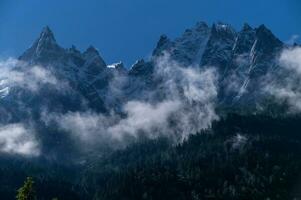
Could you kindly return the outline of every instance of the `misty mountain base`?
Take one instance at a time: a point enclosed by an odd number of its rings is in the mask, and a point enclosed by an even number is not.
[[[138,60],[129,70],[121,62],[107,65],[98,51],[92,46],[82,53],[75,46],[65,49],[59,45],[49,27],[45,27],[39,37],[29,49],[17,59],[11,58],[0,62],[0,165],[1,199],[52,199],[75,200],[106,199],[110,200],[157,199],[295,199],[301,199],[301,144],[301,103],[301,47],[297,44],[291,45],[283,43],[264,25],[254,28],[245,23],[241,31],[237,31],[228,24],[216,23],[210,26],[203,22],[198,22],[195,27],[186,30],[180,37],[173,40],[164,35],[161,36],[154,51],[148,60]]]
[[[181,144],[175,146],[166,138],[161,138],[154,140],[143,140],[124,149],[109,153],[101,159],[90,160],[88,166],[83,166],[79,169],[69,168],[63,169],[57,166],[53,166],[46,170],[38,164],[22,167],[23,159],[1,165],[1,181],[6,187],[2,187],[1,193],[5,199],[13,199],[15,192],[14,188],[21,184],[24,178],[29,175],[34,177],[36,195],[37,199],[50,199],[55,196],[59,199],[130,199],[239,199],[301,199],[300,185],[301,181],[300,173],[301,167],[300,125],[301,116],[294,116],[287,118],[274,118],[269,116],[259,115],[245,116],[232,114],[227,117],[213,123],[212,128],[191,136],[188,140]],[[5,178],[19,174],[9,180]]]

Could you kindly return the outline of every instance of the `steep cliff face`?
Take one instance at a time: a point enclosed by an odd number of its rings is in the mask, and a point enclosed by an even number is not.
[[[161,36],[153,53],[151,60],[155,61],[164,55],[168,54],[172,60],[177,62],[183,67],[204,69],[210,67],[216,68],[219,74],[219,102],[227,106],[238,104],[256,104],[257,99],[260,99],[264,95],[255,89],[261,87],[267,74],[277,67],[277,60],[282,50],[287,47],[267,28],[263,24],[257,28],[253,28],[249,25],[245,23],[240,31],[236,31],[231,25],[219,22],[214,24],[210,27],[205,22],[198,22],[195,27],[186,30],[182,36],[173,40],[169,39],[165,34]],[[144,74],[142,69],[140,75],[147,74],[149,68],[145,67]]]

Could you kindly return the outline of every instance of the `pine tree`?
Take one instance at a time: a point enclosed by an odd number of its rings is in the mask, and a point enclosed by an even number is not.
[[[27,177],[27,178],[24,183],[22,187],[18,189],[18,192],[16,198],[18,200],[36,200],[36,198],[34,188],[34,182],[32,177]]]

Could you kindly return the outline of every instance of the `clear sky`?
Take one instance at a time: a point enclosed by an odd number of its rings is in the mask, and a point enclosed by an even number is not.
[[[160,35],[164,33],[173,38],[179,35],[187,28],[191,27],[198,21],[205,21],[210,24],[216,21],[220,21],[232,24],[238,31],[243,23],[247,22],[254,27],[265,23],[282,41],[289,41],[292,36],[301,34],[301,0],[295,0],[174,0],[0,0],[0,55],[3,57],[20,55],[38,36],[43,26],[49,25],[54,32],[59,43],[64,47],[69,47],[73,44],[83,51],[91,44],[98,49],[108,64],[113,62],[124,61],[128,67],[137,59],[148,57],[151,53]]]

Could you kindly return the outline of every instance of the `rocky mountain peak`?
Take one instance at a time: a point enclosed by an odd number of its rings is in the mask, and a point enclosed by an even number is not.
[[[199,22],[193,27],[185,30],[185,32],[179,37],[174,40],[170,40],[165,34],[161,36],[156,48],[153,52],[153,56],[158,57],[156,56],[160,56],[165,52],[170,54],[171,58],[179,62],[185,66],[195,65],[194,64],[198,65],[205,49],[208,40],[210,36],[211,31],[209,26],[204,22]]]
[[[90,45],[86,50],[84,53],[84,55],[99,55],[99,52],[98,51],[94,46]]]
[[[60,47],[57,43],[54,35],[50,28],[47,26],[42,29],[42,31],[39,37],[29,49],[21,56],[20,55],[20,59],[25,61],[37,63],[43,63],[63,56],[64,52],[63,48]]]
[[[255,48],[257,50],[259,50],[266,54],[271,54],[283,46],[283,44],[265,25],[260,25],[256,30],[256,40],[257,40]]]
[[[95,47],[91,46],[90,45],[84,53],[83,54],[83,58],[84,56],[85,60],[89,61],[93,61],[91,60],[95,61],[100,62],[103,66],[106,65],[102,58],[101,57],[99,52]]]
[[[38,39],[34,45],[35,46],[36,44],[36,49],[35,49],[37,54],[41,54],[45,51],[47,51],[51,50],[56,51],[60,49],[59,45],[57,43],[54,35],[50,28],[47,26],[43,28],[39,38]]]
[[[256,34],[258,38],[258,39],[262,40],[266,42],[269,41],[279,45],[282,45],[282,43],[268,28],[264,25],[260,25],[256,30]]]
[[[220,22],[216,23],[214,23],[211,28],[211,33],[207,44],[206,45],[203,55],[200,61],[201,65],[206,65],[217,66],[223,69],[222,70],[222,71],[226,68],[229,63],[230,58],[231,59],[233,47],[235,45],[235,41],[237,37],[237,33],[231,25]]]
[[[94,74],[97,74],[107,66],[105,62],[100,55],[99,51],[94,47],[93,46],[89,46],[86,51],[82,54],[85,61],[84,66],[82,66],[88,70],[87,72]]]
[[[239,33],[238,33],[233,49],[234,54],[238,55],[250,52],[253,45],[255,41],[255,31],[249,24],[245,23],[243,26],[243,27]]]
[[[43,28],[41,33],[40,36],[39,40],[42,41],[54,43],[56,43],[56,40],[52,31],[49,27],[50,26],[47,26]]]
[[[161,35],[158,42],[157,43],[156,47],[153,52],[153,56],[161,56],[163,52],[164,51],[170,48],[171,44],[171,42],[169,38],[164,34],[162,35]]]

